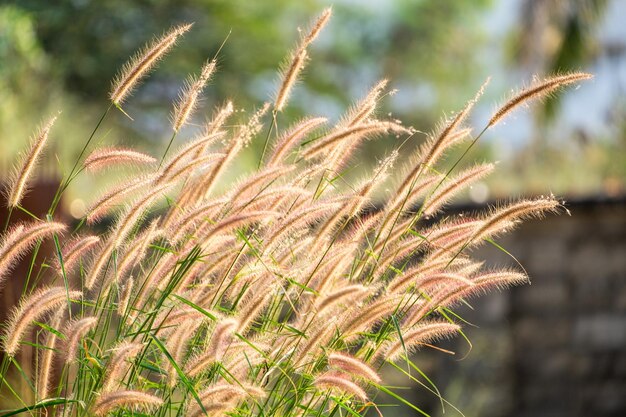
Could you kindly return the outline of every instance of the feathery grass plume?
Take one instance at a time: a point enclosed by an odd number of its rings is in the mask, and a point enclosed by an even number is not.
[[[157,180],[156,178],[155,183],[163,182],[172,176],[175,171],[183,165],[183,167],[203,156],[204,156],[202,150],[214,143],[224,135],[224,132],[220,131],[209,136],[201,137],[194,140],[180,147],[174,156],[170,157],[163,167],[159,170]]]
[[[18,224],[8,231],[5,234],[0,242],[0,284],[2,283],[3,279],[15,263],[20,259],[22,255],[30,246],[23,247],[20,243],[25,237],[24,230],[24,224]]]
[[[51,386],[51,380],[55,356],[57,352],[56,345],[59,337],[56,331],[49,331],[46,337],[44,344],[46,348],[41,355],[41,359],[37,363],[37,395],[38,399],[45,399],[49,397]],[[56,330],[60,328],[60,325],[66,311],[65,308],[57,312],[52,318],[49,324],[51,328]]]
[[[226,198],[236,204],[236,200],[240,199],[244,201],[250,198],[254,198],[265,191],[273,185],[273,182],[281,177],[285,176],[296,168],[292,165],[288,165],[286,166],[278,166],[268,167],[249,176],[233,187],[233,191],[227,194]]]
[[[389,121],[372,120],[361,124],[343,129],[337,131],[317,140],[303,152],[304,158],[308,159],[321,156],[329,153],[336,149],[337,144],[348,139],[352,139],[351,145],[355,146],[358,139],[371,135],[393,132],[398,133],[408,133],[407,129],[397,123]]]
[[[305,48],[309,46],[318,36],[324,27],[328,22],[332,14],[332,7],[325,8],[312,25],[306,36],[301,40],[300,48]]]
[[[209,319],[205,314],[189,306],[184,306],[183,307],[179,307],[164,312],[155,319],[155,323],[158,323],[159,328],[165,330],[169,328],[174,328],[187,322],[203,322]],[[210,313],[216,317],[220,317],[220,313],[212,312]]]
[[[593,78],[593,74],[579,72],[572,73],[554,76],[541,81],[534,82],[528,87],[520,91],[511,98],[495,112],[488,122],[487,127],[491,127],[496,124],[517,107],[532,100],[542,98],[554,92],[564,86]]]
[[[410,307],[403,318],[403,323],[404,327],[409,328],[415,325],[432,313],[436,311],[439,307],[453,304],[461,298],[464,291],[473,286],[473,283],[467,285],[465,282],[449,281],[448,285],[440,287],[439,290],[427,295],[424,299]]]
[[[166,184],[160,185],[150,190],[147,196],[139,199],[127,208],[127,209],[123,214],[119,216],[118,220],[112,229],[111,242],[116,249],[120,247],[149,207],[153,204],[155,200],[159,197],[168,189],[172,186],[171,182]]]
[[[503,270],[490,273],[484,273],[470,280],[471,285],[463,284],[446,286],[439,289],[428,302],[416,307],[406,315],[404,322],[411,326],[415,324],[430,312],[440,307],[450,306],[459,302],[463,299],[479,294],[484,293],[488,290],[495,289],[502,289],[528,282],[528,278],[525,274],[515,271]]]
[[[332,199],[334,200],[320,201],[315,203],[294,212],[278,220],[268,234],[264,243],[267,248],[272,248],[274,243],[282,236],[299,228],[329,215],[335,210],[340,207],[341,203],[340,199]]]
[[[129,271],[137,264],[141,261],[148,250],[151,243],[159,237],[164,237],[164,231],[158,229],[159,217],[151,222],[149,226],[124,247],[124,253],[117,266],[117,274],[120,276],[126,276]]]
[[[313,252],[311,256],[311,264],[302,275],[308,278],[307,286],[314,289],[320,294],[326,294],[330,287],[341,287],[342,280],[346,271],[350,269],[355,252],[359,249],[355,243],[345,243],[341,242],[334,246],[332,251],[323,255],[323,259],[317,258],[315,254],[323,254],[325,251],[317,252]],[[316,250],[313,248],[309,247],[309,250]]]
[[[212,217],[218,215],[219,211],[229,200],[225,198],[220,199],[214,199],[210,200],[205,203],[195,207],[192,207],[181,214],[173,224],[165,224],[166,230],[174,244],[179,242],[188,232],[189,228],[193,227],[195,224],[201,221],[211,221]]]
[[[181,363],[185,355],[188,346],[193,336],[202,323],[201,321],[192,321],[194,320],[183,323],[172,331],[168,336],[166,344],[166,348],[175,363]],[[173,388],[177,385],[179,375],[173,364],[168,360],[165,365],[164,370],[166,373],[166,383],[168,387]]]
[[[156,159],[146,154],[129,149],[121,148],[98,148],[93,151],[85,160],[83,165],[85,169],[93,173],[95,173],[115,165],[125,164],[130,165],[140,165],[144,164],[148,165],[156,163]]]
[[[138,289],[133,303],[137,308],[142,310],[145,306],[146,298],[151,295],[148,291],[153,291],[162,288],[167,285],[169,279],[174,271],[176,265],[180,259],[180,255],[171,252],[167,252],[158,259],[156,264],[146,275],[141,285],[138,285]]]
[[[473,276],[479,272],[484,266],[484,261],[476,262],[472,262],[467,259],[467,262],[458,264],[453,268],[454,272],[462,276]],[[475,280],[474,283],[475,285]]]
[[[413,196],[414,190],[420,182],[420,177],[426,172],[432,176],[432,166],[436,164],[446,150],[458,143],[470,135],[471,131],[469,128],[454,130],[467,116],[473,104],[471,100],[469,105],[445,126],[441,130],[439,134],[435,137],[430,137],[428,141],[420,147],[418,152],[409,165],[409,169],[403,180],[394,192],[395,198],[390,199],[387,206],[396,210],[400,207],[404,207],[404,200],[416,200]]]
[[[244,398],[248,396],[259,398],[265,396],[265,392],[260,388],[248,385],[242,386],[225,383],[218,383],[207,388],[199,393],[198,396],[203,404],[207,404],[217,402],[235,401],[241,398]]]
[[[103,270],[111,261],[112,256],[115,251],[115,246],[110,241],[106,241],[100,244],[96,256],[95,256],[87,269],[87,273],[84,284],[86,288],[90,290],[93,289],[99,277]]]
[[[166,181],[171,182],[179,182],[193,172],[200,173],[208,168],[212,165],[217,165],[226,155],[222,153],[211,153],[213,154],[203,155],[188,162],[178,169],[166,174],[165,173],[158,178],[157,183],[158,185]]]
[[[123,181],[106,192],[99,197],[92,203],[91,203],[86,211],[86,215],[85,220],[88,225],[92,225],[102,219],[118,206],[118,203],[130,194],[147,186],[154,182],[156,176],[152,174],[134,178],[129,181]]]
[[[216,325],[211,337],[209,344],[204,352],[200,353],[189,359],[184,368],[186,375],[192,378],[202,373],[212,364],[217,361],[220,361],[228,345],[231,341],[232,335],[239,325],[238,321],[231,318],[223,320]]]
[[[235,380],[244,381],[254,377],[254,373],[259,365],[263,364],[266,360],[264,356],[270,347],[256,345],[254,348],[244,342],[231,344],[223,360],[224,365],[229,371]],[[257,398],[262,398],[266,396],[266,392],[261,388],[247,385],[245,388],[250,396]]]
[[[295,340],[288,344],[289,348],[293,348],[293,352],[289,352],[294,366],[297,369],[301,367],[307,371],[306,365],[314,363],[318,358],[319,351],[329,344],[334,337],[338,334],[339,330],[337,326],[338,320],[336,317],[328,317],[323,323],[317,320],[310,320],[305,328],[307,329],[307,338],[303,338]]]
[[[451,241],[453,242],[457,239],[469,238],[468,234],[482,225],[483,221],[465,217],[463,219],[450,221],[441,223],[424,234],[424,238],[431,247],[438,248],[445,247]]]
[[[337,290],[318,300],[316,304],[316,308],[319,313],[321,313],[327,308],[338,303],[343,302],[351,304],[371,290],[367,287],[357,284],[355,285],[350,285]]]
[[[411,268],[395,277],[388,285],[388,291],[394,293],[401,291],[412,285],[417,288],[422,289],[426,286],[434,284],[443,284],[447,282],[453,282],[467,285],[471,285],[473,283],[463,276],[457,274],[437,272],[439,273],[425,273],[422,265],[418,265],[417,267]],[[440,268],[445,268],[445,264]]]
[[[212,416],[213,415],[226,415],[225,412],[233,408],[235,404],[233,401],[227,401],[229,400],[221,402],[213,402],[203,405],[205,411],[196,404],[192,404],[188,412],[186,413],[187,417],[202,417],[208,415]]]
[[[345,318],[344,322],[341,326],[346,341],[358,338],[358,333],[368,330],[376,324],[384,320],[393,313],[400,310],[405,306],[411,305],[416,302],[417,296],[400,296],[392,294],[380,297],[373,302],[366,304],[361,308],[356,309],[354,308],[344,314]]]
[[[250,118],[247,123],[241,126],[237,132],[234,137],[234,142],[239,146],[243,148],[247,147],[250,143],[253,138],[260,132],[263,126],[262,118],[268,111],[270,107],[270,102],[265,102]]]
[[[78,300],[83,294],[79,291],[68,291],[63,287],[43,287],[34,292],[27,297],[21,300],[19,305],[12,310],[10,318],[5,328],[2,340],[2,349],[10,356],[15,356],[19,350],[21,341],[31,324],[68,301],[67,296],[71,300]]]
[[[359,377],[369,382],[380,383],[382,380],[378,373],[365,363],[362,361],[352,356],[338,352],[333,352],[328,355],[328,365],[333,368],[337,368],[342,371],[348,374]]]
[[[87,334],[90,331],[96,327],[98,323],[98,317],[85,317],[71,322],[66,325],[64,332],[67,336],[67,339],[65,343],[65,361],[69,364],[75,362],[77,359],[81,341]]]
[[[267,166],[270,167],[280,164],[285,158],[288,153],[304,138],[315,129],[327,122],[327,119],[323,117],[319,117],[315,118],[306,118],[295,125],[288,131],[280,137],[273,147],[273,151],[267,162]]]
[[[455,132],[467,118],[472,109],[479,99],[483,94],[486,87],[490,83],[490,78],[488,78],[479,89],[474,98],[467,103],[464,108],[442,128],[436,138],[426,145],[424,155],[421,161],[422,166],[420,170],[426,167],[432,166],[449,146],[455,143],[460,138],[466,136],[462,130],[455,136]]]
[[[124,390],[101,394],[94,402],[90,409],[90,414],[95,416],[102,417],[119,408],[127,408],[137,412],[147,412],[163,404],[163,400],[156,396],[143,391],[131,390]]]
[[[380,249],[380,254],[378,260],[372,268],[370,275],[376,280],[382,277],[391,268],[394,263],[397,263],[423,252],[428,249],[429,235],[423,236],[421,234],[417,236],[411,236],[401,240],[397,240],[388,239],[389,244],[385,246],[380,244],[380,248],[374,247],[374,252]],[[408,228],[403,224],[395,229],[402,231]]]
[[[3,237],[0,248],[0,286],[6,276],[28,250],[39,240],[55,234],[60,234],[66,230],[65,224],[53,222],[36,222],[32,223],[26,223],[17,225]]]
[[[269,108],[269,103],[264,103],[264,105],[251,116],[247,124],[240,127],[234,136],[231,143],[226,151],[226,156],[216,164],[215,168],[211,170],[198,186],[199,192],[196,199],[205,199],[210,195],[214,187],[226,168],[238,154],[241,150],[248,146],[252,138],[259,133],[263,125],[261,120]]]
[[[223,233],[227,233],[250,224],[261,221],[267,221],[277,216],[278,213],[271,211],[255,211],[226,217],[219,222],[211,226],[203,236],[205,238],[212,237],[216,237]]]
[[[201,138],[192,142],[178,152],[178,161],[184,161],[189,154],[188,151],[192,152],[191,161],[198,161],[218,139],[223,137],[225,132],[220,130],[224,122],[233,113],[232,103],[228,102],[226,106],[220,110],[213,120],[205,127],[204,138],[212,138],[205,142]],[[174,208],[167,215],[163,223],[163,228],[167,228],[174,220],[178,213],[177,208],[181,208],[191,204],[196,204],[203,180],[203,175],[210,175],[210,173],[201,175],[196,178],[191,178],[194,174],[193,170],[197,167],[194,162],[194,166],[188,170],[182,169],[178,171],[178,175],[186,175],[184,181],[185,185],[178,197]],[[193,145],[198,141],[203,142],[200,146]],[[170,159],[169,165],[176,160],[176,156],[174,159]],[[220,164],[219,159],[216,159],[218,165]],[[211,162],[210,159],[204,161]],[[213,155],[219,155],[215,152]],[[171,170],[175,169],[172,166]]]
[[[383,79],[374,85],[365,97],[350,110],[344,122],[340,123],[340,125],[345,125],[349,127],[355,126],[367,119],[373,114],[376,109],[377,103],[381,95],[388,83],[388,79]]]
[[[518,221],[530,217],[540,217],[547,212],[552,212],[557,210],[561,205],[553,196],[548,197],[543,197],[535,199],[522,200],[499,209],[495,210],[475,232],[470,241],[472,241],[483,238],[487,235],[499,230],[504,222],[506,227],[512,222]]]
[[[386,273],[392,271],[397,272],[393,265],[402,266],[406,261],[410,261],[412,257],[418,256],[427,250],[428,234],[425,239],[421,236],[410,237],[398,243],[387,246],[379,258],[377,263],[373,267],[371,274],[374,280],[382,279]],[[425,266],[430,270],[431,268],[438,267],[437,258],[431,256],[432,252],[426,258],[426,260],[418,265],[423,268]],[[403,271],[404,275],[409,271]]]
[[[275,111],[279,112],[283,110],[289,97],[291,91],[296,82],[298,77],[305,65],[308,59],[308,54],[306,49],[302,49],[294,52],[289,60],[290,64],[286,69],[282,71],[282,81],[281,86],[276,96],[274,107]]]
[[[274,104],[274,110],[278,112],[282,111],[285,106],[291,91],[307,61],[307,48],[317,37],[330,18],[332,13],[332,9],[327,7],[317,19],[310,30],[307,35],[303,37],[300,43],[292,53],[288,61],[289,63],[281,73],[282,82],[276,96]]]
[[[246,334],[249,329],[263,312],[272,302],[276,292],[272,287],[267,288],[263,288],[263,293],[259,294],[249,291],[240,303],[241,305],[238,312],[238,317],[239,323],[236,331],[240,334]]]
[[[313,192],[302,188],[286,185],[288,186],[281,186],[269,189],[253,199],[244,202],[240,205],[238,205],[232,209],[238,211],[245,210],[255,210],[253,211],[268,209],[274,211],[283,212],[295,207],[294,201],[301,200],[305,200],[313,196]]]
[[[101,240],[98,236],[90,235],[76,238],[67,244],[62,253],[63,270],[67,273],[71,273],[74,268],[78,263],[83,255],[84,255],[94,248]],[[61,261],[57,257],[56,262],[58,271],[61,272]]]
[[[8,207],[13,208],[19,206],[28,188],[28,184],[33,174],[33,172],[41,156],[48,139],[49,133],[57,117],[55,116],[50,119],[46,123],[31,140],[30,148],[22,157],[18,165],[14,170],[8,181],[8,185],[5,191]]]
[[[435,248],[433,255],[444,253],[456,255],[464,249],[472,247],[476,247],[486,242],[487,238],[492,238],[508,231],[512,230],[516,223],[515,221],[511,221],[503,220],[489,230],[484,232],[479,236],[475,236],[475,231],[484,225],[484,220],[476,220],[467,222],[468,229],[460,225],[449,233],[440,235],[429,241],[430,245]]]
[[[422,210],[423,214],[428,216],[433,214],[439,210],[447,201],[455,196],[458,192],[479,180],[492,173],[495,168],[494,165],[489,163],[475,166],[464,171],[455,177],[449,180],[446,186],[438,190],[427,199],[423,206]]]
[[[113,82],[109,97],[113,104],[120,106],[140,81],[152,68],[174,45],[178,37],[185,33],[191,28],[192,24],[187,24],[174,27],[168,32],[145,47],[137,53],[128,61],[124,65]]]
[[[221,383],[208,388],[198,394],[201,402],[209,415],[224,415],[224,411],[233,408],[238,401],[246,396],[246,391],[241,387],[234,385],[225,383]],[[197,403],[191,406],[188,415],[191,416],[201,416],[205,415]],[[217,412],[221,410],[221,414]]]
[[[443,179],[443,175],[429,175],[416,180],[404,194],[395,194],[395,197],[392,196],[385,205],[384,216],[380,229],[384,231],[386,226],[391,222],[396,220],[402,211],[407,211],[412,209],[414,204],[425,194],[430,190],[432,190],[431,186],[437,181]],[[387,239],[390,241],[394,241],[400,238],[415,221],[411,219],[397,227],[396,226]],[[377,246],[384,242],[376,242]]]
[[[327,372],[316,377],[313,381],[313,385],[320,388],[333,389],[338,390],[344,394],[351,395],[356,397],[363,402],[367,402],[367,394],[362,388],[351,380],[349,376],[338,372]]]
[[[106,367],[104,377],[101,386],[101,392],[103,393],[112,392],[121,386],[121,381],[132,365],[130,364],[145,346],[141,343],[122,341],[114,347]]]
[[[217,110],[214,116],[210,121],[205,124],[204,129],[204,135],[209,136],[218,132],[234,111],[233,103],[231,101],[227,101],[222,107]]]
[[[431,321],[419,324],[417,327],[402,334],[402,340],[398,340],[388,345],[384,352],[385,359],[390,362],[396,362],[405,353],[411,354],[416,348],[432,341],[452,336],[458,333],[461,328],[459,325],[447,322],[439,322]]]
[[[361,184],[357,185],[342,207],[333,214],[317,231],[317,235],[312,245],[313,250],[322,250],[321,246],[325,245],[328,240],[332,240],[334,235],[342,230],[334,230],[341,224],[345,225],[350,220],[359,214],[375,187],[385,182],[388,174],[398,156],[398,152],[394,151],[387,157],[381,161],[371,177],[364,180]]]
[[[173,131],[178,132],[182,126],[186,124],[186,123],[193,113],[197,105],[199,95],[205,87],[212,75],[216,67],[216,60],[212,60],[205,63],[198,78],[190,77],[185,84],[184,88],[180,93],[172,114],[173,126]]]
[[[471,289],[472,294],[475,294],[479,291],[484,291],[487,289],[493,288],[504,289],[514,285],[518,285],[523,283],[527,283],[529,280],[527,275],[521,272],[509,270],[502,270],[482,273],[479,275],[472,278],[473,286]]]
[[[129,306],[130,299],[133,291],[134,285],[134,279],[132,276],[127,279],[125,284],[123,285],[118,303],[117,309],[118,315],[123,317],[126,313]]]

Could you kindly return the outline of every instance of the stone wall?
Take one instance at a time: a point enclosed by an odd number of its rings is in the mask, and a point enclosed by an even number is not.
[[[571,205],[572,216],[552,216],[546,221],[529,222],[514,235],[507,246],[513,250],[532,278],[532,285],[514,289],[510,294],[510,308],[508,314],[512,330],[513,415],[539,417],[566,416],[626,416],[626,204],[622,201],[598,201],[586,200]]]
[[[531,284],[487,295],[470,301],[473,308],[455,308],[456,313],[476,326],[464,326],[472,347],[461,337],[439,346],[455,351],[455,355],[424,349],[415,355],[415,362],[433,381],[446,399],[459,408],[466,416],[497,417],[626,417],[626,199],[589,199],[567,203],[572,215],[550,215],[544,219],[527,221],[510,235],[497,241],[516,259],[488,244],[473,253],[475,257],[485,259],[487,265],[498,266],[522,264],[531,278]],[[445,414],[438,398],[423,388],[414,387],[412,401],[433,416],[460,416],[451,406],[444,404]],[[384,409],[385,416],[418,415],[416,411],[401,407]],[[395,371],[388,373],[395,384],[406,386],[406,377]],[[458,211],[479,211],[482,207],[458,207]]]

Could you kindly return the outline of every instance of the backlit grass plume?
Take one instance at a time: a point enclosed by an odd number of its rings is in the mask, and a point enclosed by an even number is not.
[[[291,122],[282,119],[294,83],[306,61],[315,54],[307,49],[328,21],[332,12],[326,9],[299,41],[273,103],[263,103],[246,118],[229,102],[217,108],[198,136],[185,142],[166,159],[160,149],[149,155],[117,147],[95,149],[62,184],[53,206],[76,175],[94,175],[99,169],[132,163],[133,173],[95,193],[83,220],[69,228],[50,211],[48,218],[6,226],[0,241],[0,281],[9,281],[18,261],[45,238],[54,243],[54,256],[41,264],[33,259],[21,301],[2,328],[0,396],[15,402],[14,414],[42,409],[49,416],[157,415],[162,416],[318,416],[363,415],[376,406],[380,389],[389,392],[381,369],[390,362],[407,361],[420,349],[436,348],[437,340],[461,333],[462,320],[449,309],[487,291],[528,282],[524,272],[490,268],[469,255],[468,250],[508,231],[524,219],[558,211],[561,205],[553,196],[522,200],[463,217],[438,216],[455,196],[495,170],[494,164],[485,163],[458,170],[442,158],[452,147],[463,147],[463,157],[477,140],[466,120],[484,88],[403,160],[398,150],[380,156],[381,162],[367,174],[344,187],[338,187],[363,141],[392,135],[413,142],[414,129],[380,116],[377,109],[390,81],[381,80],[334,125],[316,114]],[[129,61],[115,80],[109,99],[118,107],[143,77],[190,26],[174,27]],[[551,78],[525,89],[496,111],[482,131],[488,129],[519,105],[566,85],[589,78],[589,74],[575,73]],[[215,61],[207,62],[198,78],[190,80],[173,108],[173,128],[176,134],[198,107],[198,97],[215,70]],[[18,207],[50,130],[49,122],[37,137],[7,192],[8,206]],[[254,141],[268,147],[257,168],[231,184],[224,184],[227,172],[243,162],[242,151]],[[20,366],[18,353],[27,346],[37,353],[37,367]],[[386,200],[376,208],[371,198],[386,191]]]
[[[140,51],[125,64],[113,82],[109,96],[113,104],[120,106],[141,80],[155,65],[174,45],[179,37],[190,29],[191,25],[188,24],[174,27],[168,32],[145,47]]]
[[[22,157],[20,162],[16,167],[10,179],[6,192],[7,201],[6,203],[9,208],[17,207],[21,202],[27,190],[37,163],[40,159],[46,145],[48,141],[49,133],[57,117],[52,117],[39,131],[32,140],[30,148]]]

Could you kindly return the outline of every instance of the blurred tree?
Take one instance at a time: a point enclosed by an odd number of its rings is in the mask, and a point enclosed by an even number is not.
[[[124,107],[136,121],[132,122],[121,116],[108,121],[113,125],[108,141],[143,141],[147,147],[161,146],[169,137],[168,113],[186,74],[197,72],[204,61],[214,56],[226,38],[226,43],[218,56],[219,70],[207,91],[205,105],[198,113],[197,122],[207,117],[214,105],[232,98],[238,108],[249,109],[272,97],[277,85],[277,69],[297,40],[299,26],[304,25],[328,3],[321,0],[288,1],[280,0],[257,2],[240,0],[146,0],[131,2],[123,0],[94,1],[86,0],[60,0],[53,2],[34,0],[9,0],[10,7],[31,22],[31,35],[49,61],[47,72],[57,80],[66,97],[80,106],[80,118],[94,120],[105,105],[111,79],[130,55],[154,35],[160,34],[172,25],[183,22],[195,22],[194,27]],[[475,23],[490,0],[470,2],[431,0],[368,1],[359,4],[344,0],[334,3],[334,19],[313,47],[312,58],[283,118],[290,120],[304,114],[320,114],[335,119],[381,77],[390,77],[392,88],[399,88],[401,93],[384,102],[384,110],[423,130],[429,130],[444,113],[459,108],[483,80],[476,80],[477,57],[474,50],[481,42],[481,27]],[[85,135],[67,125],[64,141],[83,143]],[[374,159],[382,150],[369,142],[363,151],[364,159]],[[30,113],[39,113],[37,106],[33,106]]]
[[[579,0],[575,1],[553,0],[526,0],[522,3],[520,21],[517,30],[513,33],[512,66],[525,68],[529,74],[549,74],[577,70],[597,57],[599,47],[595,30],[607,5],[607,0]],[[545,101],[544,109],[536,113],[545,122],[555,117],[559,96],[554,96]]]
[[[143,147],[160,148],[169,137],[168,113],[186,74],[197,72],[204,61],[215,55],[224,40],[228,40],[219,54],[219,69],[195,121],[199,123],[209,115],[214,105],[232,98],[239,109],[250,109],[271,98],[277,84],[276,68],[296,42],[297,29],[328,4],[322,0],[289,1],[203,0],[109,0],[105,1],[87,0],[4,0],[0,32],[0,67],[3,99],[12,96],[0,110],[2,138],[27,138],[35,125],[55,107],[73,116],[59,122],[64,138],[64,149],[82,143],[104,107],[111,80],[128,57],[151,37],[180,22],[195,22],[194,27],[131,99],[125,109],[136,121],[132,123],[120,114],[108,119],[109,133],[101,140],[117,142],[139,141]],[[485,58],[485,13],[494,1],[419,0],[369,1],[341,0],[334,2],[334,18],[311,50],[312,61],[304,72],[304,82],[297,86],[283,119],[290,120],[304,114],[320,114],[334,119],[381,77],[389,77],[398,94],[384,100],[383,113],[389,112],[420,130],[430,131],[440,117],[461,107],[489,73],[500,78],[500,63]],[[518,25],[508,44],[511,67],[525,67],[524,75],[580,68],[598,52],[593,29],[608,0],[522,0]],[[536,112],[536,120],[547,126],[558,102],[548,101],[544,110]],[[372,143],[366,143],[362,154],[366,159],[385,151]],[[519,167],[529,170],[534,158],[519,158]],[[490,153],[487,143],[478,147],[473,156]],[[538,155],[537,141],[527,154]],[[545,130],[535,130],[535,138],[544,136]],[[508,178],[519,182],[516,173]],[[414,145],[424,137],[417,136]],[[183,132],[181,140],[190,134]]]
[[[21,0],[14,4],[35,20],[37,36],[48,55],[52,57],[66,89],[90,100],[105,96],[111,79],[124,60],[153,34],[159,34],[175,23],[193,21],[195,27],[153,78],[153,89],[140,94],[143,99],[159,99],[174,96],[182,75],[196,70],[204,60],[214,55],[225,38],[232,32],[220,57],[220,72],[212,94],[221,99],[233,97],[241,106],[267,99],[275,83],[275,69],[295,42],[297,26],[305,23],[324,6],[324,2],[312,0],[299,1],[275,0],[262,2],[214,0],[147,0],[135,2],[120,0],[97,1],[81,0],[60,0],[52,3],[35,0]],[[474,57],[466,43],[478,40],[475,19],[489,1],[468,2],[425,0],[403,0],[392,3],[368,2],[358,6],[350,2],[336,2],[335,17],[325,36],[327,41],[318,46],[314,62],[307,72],[307,87],[325,95],[334,96],[338,104],[345,105],[383,74],[398,83],[432,84],[435,92],[441,87],[458,92],[459,86],[464,85],[471,73]],[[460,71],[449,62],[463,62],[465,71]],[[429,111],[438,114],[441,110],[429,105]],[[442,91],[441,97],[457,96],[448,92]]]
[[[41,47],[30,15],[19,8],[11,6],[0,7],[0,101],[2,105],[0,112],[0,132],[3,147],[2,164],[21,147],[21,141],[9,140],[22,132],[20,126],[31,121],[29,113],[35,108],[42,109],[46,107],[48,97],[40,97],[40,92],[51,87],[51,81],[49,60]]]
[[[527,146],[521,151],[514,168],[519,172],[528,167],[533,167],[532,177],[526,175],[524,183],[527,189],[537,189],[546,176],[553,176],[558,171],[555,180],[556,189],[576,194],[603,191],[611,196],[626,191],[626,171],[622,168],[626,165],[624,127],[626,118],[626,102],[623,98],[626,86],[620,79],[620,64],[626,57],[626,41],[608,42],[602,39],[601,33],[602,25],[607,21],[606,14],[609,9],[614,10],[621,0],[522,0],[518,25],[511,34],[508,65],[512,69],[520,69],[526,74],[547,74],[584,69],[594,72],[602,70],[602,62],[612,62],[615,72],[609,75],[612,79],[597,80],[603,84],[610,83],[611,87],[603,98],[607,101],[606,114],[601,115],[605,127],[600,134],[579,129],[570,133],[570,138],[558,138],[552,129],[555,124],[563,95],[556,95],[547,99],[542,107],[534,108],[532,130]],[[598,75],[606,78],[606,73]]]

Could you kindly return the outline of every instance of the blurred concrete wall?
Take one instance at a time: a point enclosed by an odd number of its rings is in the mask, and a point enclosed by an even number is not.
[[[545,220],[529,222],[514,235],[507,244],[519,257],[532,279],[532,285],[514,289],[510,294],[510,310],[508,316],[512,327],[511,362],[514,388],[513,407],[514,415],[539,417],[574,416],[626,416],[626,200],[613,200],[591,199],[570,203],[571,216],[552,216]]]
[[[609,199],[591,198],[567,203],[572,215],[550,215],[545,219],[527,221],[510,235],[497,241],[527,270],[533,284],[491,294],[470,301],[473,309],[465,307],[455,309],[460,316],[477,326],[464,326],[473,347],[461,338],[440,345],[456,352],[454,356],[423,350],[415,356],[416,363],[427,371],[444,395],[467,416],[504,417],[626,417],[626,198]],[[474,256],[493,266],[516,265],[516,261],[495,247],[487,245],[474,252]],[[449,408],[442,414],[438,398],[417,387],[415,403],[424,405],[431,415],[459,415]],[[479,211],[480,206],[456,207],[460,211]],[[403,384],[399,376],[396,383]]]

